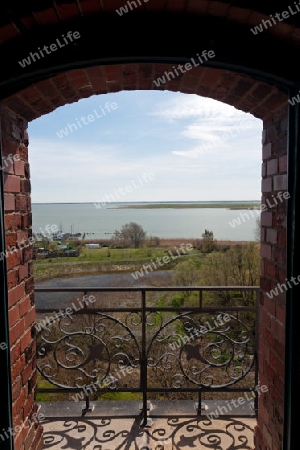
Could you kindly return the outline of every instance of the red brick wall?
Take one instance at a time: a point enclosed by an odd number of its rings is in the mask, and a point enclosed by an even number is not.
[[[287,192],[287,132],[288,122],[286,105],[278,113],[264,120],[264,126],[262,142],[263,146],[262,185],[262,204],[266,204],[268,208],[261,216],[262,231],[261,240],[261,285],[262,291],[260,299],[259,324],[259,375],[260,383],[268,386],[268,391],[259,397],[258,424],[256,431],[256,450],[278,450],[282,448],[283,426],[284,372],[285,315],[285,289],[281,288],[284,292],[271,298],[266,294],[276,287],[279,281],[282,285],[286,280],[286,220],[287,200],[279,201],[278,192]],[[276,200],[279,205],[274,205]]]
[[[0,111],[1,126],[2,130],[4,191],[5,211],[7,273],[8,279],[9,321],[10,331],[13,413],[14,427],[20,427],[15,434],[15,450],[35,450],[42,449],[42,429],[31,416],[37,412],[37,406],[34,401],[37,377],[34,334],[35,308],[34,304],[32,266],[31,223],[30,183],[29,178],[28,149],[26,145],[28,141],[27,134],[27,122],[12,112],[2,107]]]
[[[111,66],[99,66],[67,71],[48,79],[40,81],[14,95],[7,97],[1,104],[30,121],[49,113],[60,107],[94,95],[98,95],[126,90],[155,90],[155,81],[165,73],[173,70],[173,64],[138,63],[140,64],[122,64]],[[286,95],[273,86],[230,71],[205,67],[195,67],[194,69],[173,80],[172,79],[158,89],[177,92],[191,93],[221,101],[262,119],[271,115],[286,101]]]

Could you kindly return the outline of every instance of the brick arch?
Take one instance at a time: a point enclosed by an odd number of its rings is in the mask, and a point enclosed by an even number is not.
[[[29,174],[27,126],[29,122],[62,106],[91,96],[124,90],[156,90],[154,81],[179,63],[183,64],[199,50],[198,41],[209,47],[220,49],[220,56],[214,67],[198,67],[166,83],[162,89],[209,97],[226,103],[263,120],[262,201],[271,200],[279,192],[287,189],[287,88],[300,79],[300,71],[294,61],[294,52],[299,49],[300,14],[293,16],[288,23],[281,23],[250,40],[251,34],[249,28],[268,18],[273,11],[273,2],[262,2],[250,0],[245,0],[235,6],[227,1],[197,0],[150,0],[142,5],[141,11],[133,11],[120,21],[114,11],[126,2],[122,0],[71,0],[24,2],[16,9],[13,2],[2,0],[1,8],[0,43],[0,61],[7,61],[0,72],[0,114],[4,155],[15,154],[21,157],[4,172],[4,188],[6,239],[7,246],[17,245],[31,235],[30,178]],[[262,270],[259,331],[260,343],[259,363],[261,384],[267,384],[270,390],[260,401],[256,439],[256,450],[282,449],[285,327],[285,293],[271,300],[265,294],[279,282],[284,283],[286,275],[286,205],[282,203],[262,214],[262,235],[261,256]],[[7,257],[13,400],[14,423],[19,424],[36,410],[34,399],[36,386],[35,345],[32,333],[35,314],[34,304],[31,248],[25,248]],[[105,43],[90,49],[90,39],[66,59],[58,54],[54,62],[45,58],[44,66],[32,65],[27,72],[20,68],[16,69],[18,59],[37,46],[37,36],[52,37],[82,22],[86,29],[98,22],[102,24]],[[33,427],[27,435],[22,431],[15,436],[15,449],[41,450],[41,427]],[[145,40],[138,54],[135,31],[128,23],[136,26],[142,35],[143,28],[156,31],[149,45]],[[110,40],[110,25],[119,24],[119,40]],[[181,33],[173,34],[172,21],[178,25],[185,24]],[[234,43],[240,39],[243,43],[242,52]],[[102,29],[98,27],[91,36],[97,36]],[[274,46],[279,56],[268,51]]]
[[[205,65],[212,67],[231,70],[285,88],[300,80],[300,68],[294,63],[295,53],[300,47],[300,14],[291,16],[287,22],[268,27],[255,37],[249,29],[270,18],[267,11],[273,11],[272,2],[260,7],[260,2],[255,3],[255,10],[250,0],[243,1],[243,6],[229,4],[228,0],[152,0],[143,4],[120,18],[115,10],[124,4],[126,0],[60,0],[56,2],[52,0],[46,0],[33,4],[26,2],[17,8],[5,1],[8,5],[1,16],[0,37],[0,59],[5,61],[0,74],[0,100],[31,85],[33,81],[47,79],[68,70],[109,65],[127,64],[131,62],[136,64],[164,62],[177,63],[186,62],[204,48],[215,50],[216,58]],[[51,55],[34,61],[29,67],[21,68],[18,62],[41,46],[52,43],[64,33],[78,29],[81,35],[80,40],[68,46],[68,51],[63,50],[52,52]],[[243,46],[237,45],[240,40]],[[271,53],[270,48],[277,50]]]
[[[140,64],[108,65],[68,71],[51,78],[36,83],[32,86],[21,91],[5,99],[2,104],[21,116],[29,122],[43,115],[52,112],[58,107],[75,102],[93,95],[106,94],[123,90],[166,90],[209,97],[235,107],[245,112],[249,112],[258,118],[264,119],[272,114],[278,109],[287,103],[287,96],[277,88],[262,81],[256,81],[251,78],[226,70],[203,67],[196,67],[173,79],[169,76],[170,80],[160,88],[156,88],[154,81],[159,77],[164,76],[165,72],[172,72],[176,66],[169,64]]]

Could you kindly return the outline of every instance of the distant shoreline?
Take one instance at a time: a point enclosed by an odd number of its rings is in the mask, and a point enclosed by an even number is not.
[[[201,208],[199,209],[206,208],[223,208],[233,210],[252,210],[260,207],[260,203],[239,203],[235,204],[231,203],[196,203],[198,204],[190,203],[183,204],[181,203],[153,203],[149,204],[135,204],[121,205],[108,208],[111,209],[192,209]]]
[[[183,202],[179,201],[169,202],[141,202],[103,202],[103,208],[116,209],[128,208],[139,209],[173,208],[175,209],[188,208],[188,209],[195,208],[216,208],[239,209],[253,209],[259,207],[261,203],[259,200],[229,201],[224,201],[221,200],[217,201],[197,201]],[[32,205],[79,205],[90,204],[94,206],[95,202],[46,202],[32,202]]]

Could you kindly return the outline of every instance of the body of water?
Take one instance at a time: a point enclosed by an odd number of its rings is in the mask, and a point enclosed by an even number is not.
[[[140,209],[118,208],[121,204],[117,203],[98,208],[92,203],[64,204],[55,203],[51,204],[32,204],[33,220],[33,232],[44,232],[47,225],[56,225],[60,231],[86,234],[85,239],[109,239],[115,230],[119,230],[123,225],[129,222],[136,222],[141,225],[149,236],[157,236],[161,238],[200,238],[205,229],[213,231],[215,239],[220,240],[243,241],[250,241],[255,239],[256,220],[258,216],[257,211],[241,210],[232,210],[224,208],[188,208],[172,209],[168,208],[154,209]],[[235,223],[235,228],[228,222],[240,218],[240,224]],[[242,213],[244,218],[240,217]]]

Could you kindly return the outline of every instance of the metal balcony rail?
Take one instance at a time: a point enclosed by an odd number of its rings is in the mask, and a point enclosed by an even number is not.
[[[196,413],[202,415],[202,392],[251,392],[254,397],[254,407],[257,412],[258,394],[256,388],[258,384],[257,351],[257,312],[259,287],[222,286],[216,287],[205,286],[177,287],[123,287],[101,288],[88,287],[64,288],[35,288],[39,304],[48,296],[52,295],[52,300],[64,302],[65,308],[36,308],[39,320],[36,324],[37,334],[37,367],[43,378],[55,386],[50,388],[39,388],[40,393],[79,393],[86,402],[82,415],[90,411],[90,394],[100,394],[110,392],[137,392],[142,394],[141,426],[150,425],[147,414],[149,393],[189,392],[197,394]],[[214,306],[217,300],[221,306]]]

